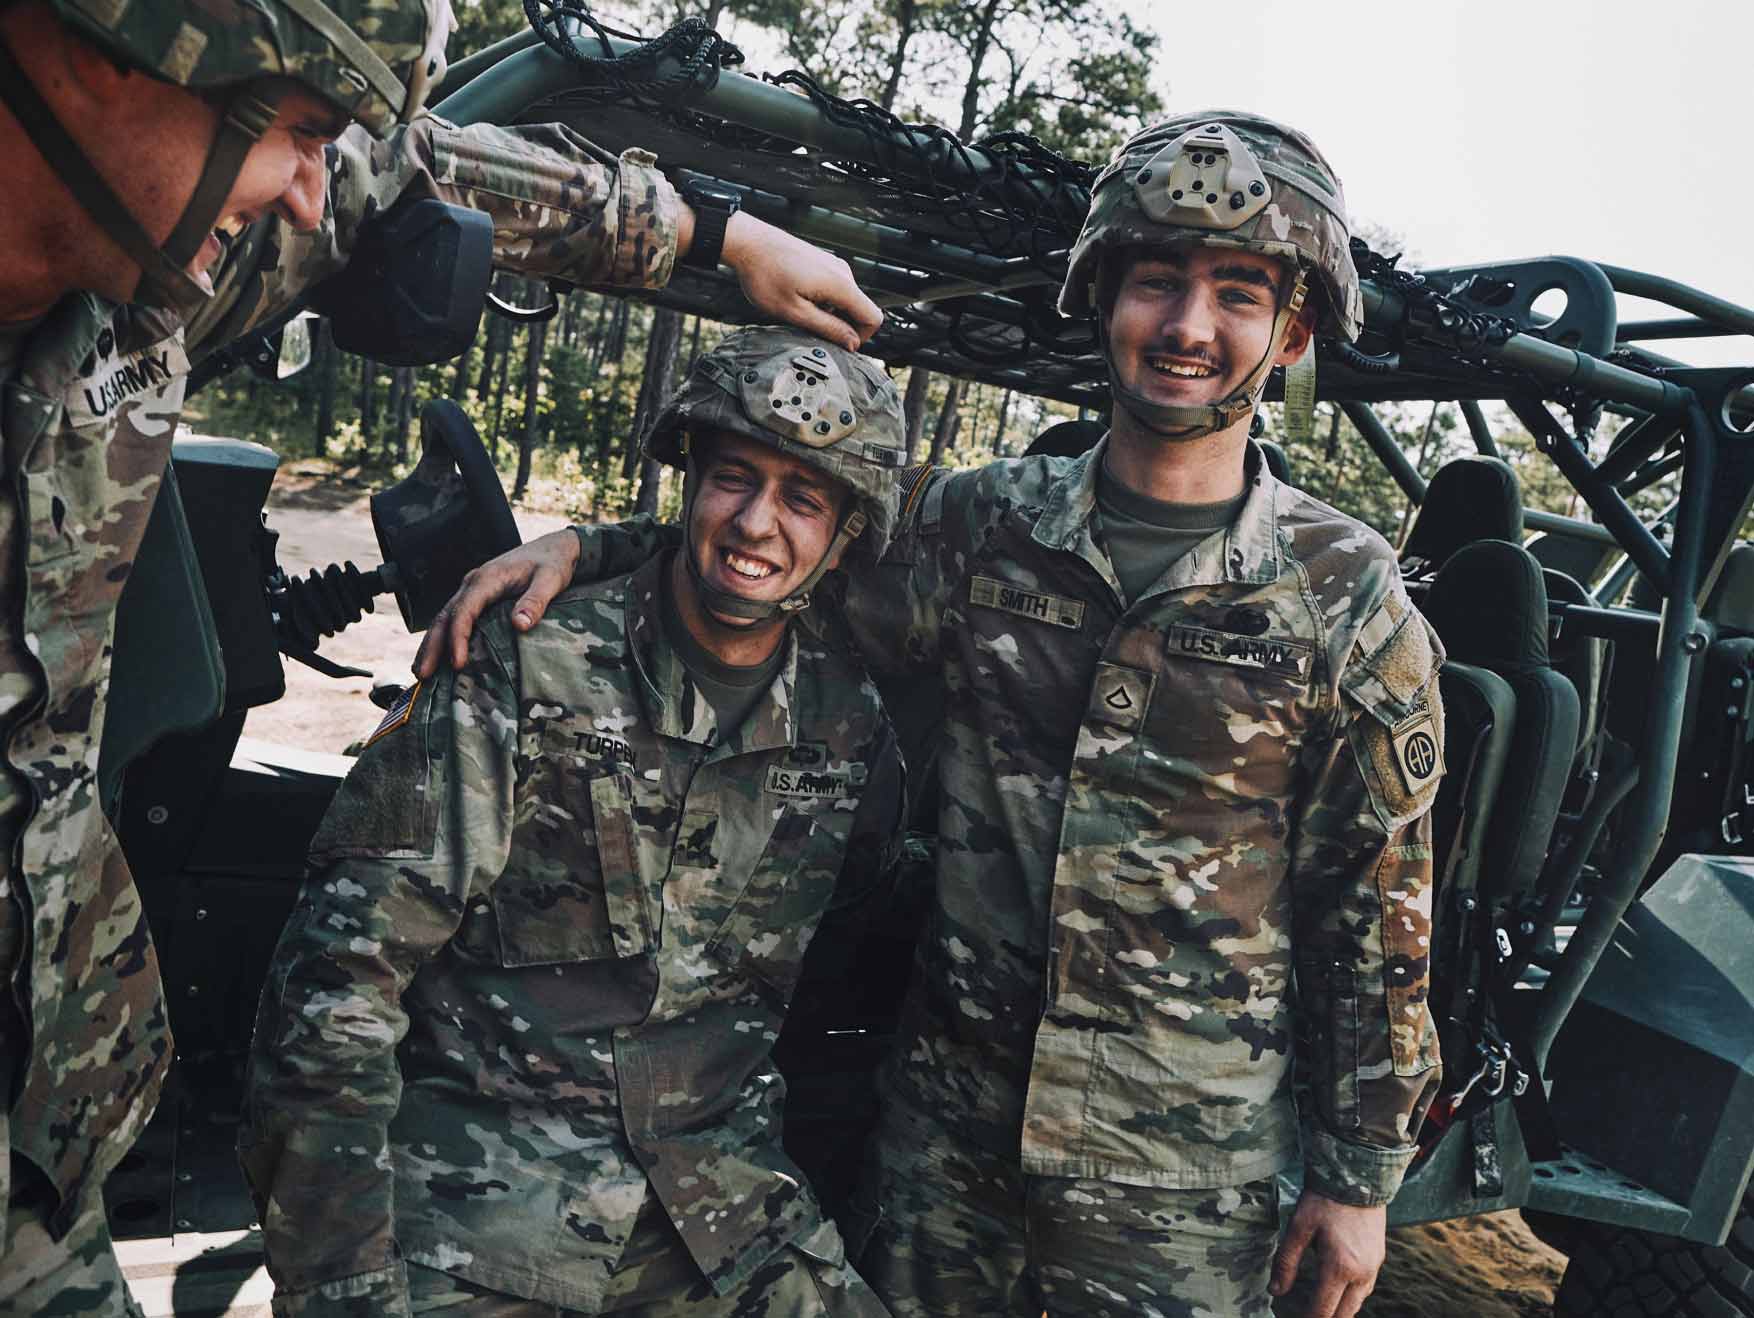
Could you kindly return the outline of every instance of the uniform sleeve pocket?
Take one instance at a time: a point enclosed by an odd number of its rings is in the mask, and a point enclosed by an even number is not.
[[[1431,846],[1427,837],[1410,835],[1429,831],[1421,825],[1404,836],[1400,844],[1386,847],[1377,872],[1379,895],[1383,909],[1384,973],[1392,1065],[1397,1076],[1414,1076],[1429,1069],[1438,1062],[1437,1037],[1428,1002],[1432,900]]]
[[[1353,708],[1347,733],[1375,811],[1385,829],[1394,831],[1426,813],[1435,798],[1444,770],[1444,718],[1435,675],[1440,659],[1422,618],[1410,611],[1392,637],[1374,652],[1347,665],[1340,682]]]

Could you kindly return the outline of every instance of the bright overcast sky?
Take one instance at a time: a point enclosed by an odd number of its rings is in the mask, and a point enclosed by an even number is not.
[[[1352,213],[1400,233],[1422,265],[1465,264],[1559,253],[1648,270],[1754,307],[1754,4],[1747,0],[1407,0],[1230,0],[1211,6],[1157,2],[1142,6],[1162,36],[1168,104],[1174,109],[1220,106],[1254,109],[1307,130],[1340,171]],[[1715,345],[1653,344],[1659,351],[1711,364],[1754,362],[1754,344],[1745,338]],[[1649,307],[1623,303],[1622,316],[1654,314]]]

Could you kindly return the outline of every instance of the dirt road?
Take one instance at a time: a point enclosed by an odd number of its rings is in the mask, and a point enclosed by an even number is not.
[[[349,560],[365,571],[382,562],[367,506],[371,488],[307,464],[288,462],[277,476],[268,506],[269,525],[279,533],[277,552],[280,564],[290,576]],[[317,751],[338,752],[371,733],[382,715],[370,702],[371,678],[330,678],[290,660],[285,664],[287,693],[280,701],[250,711],[243,735]],[[393,598],[377,599],[374,612],[320,646],[320,653],[339,664],[369,670],[380,680],[404,684],[420,637],[406,631]],[[519,510],[513,513],[525,541],[568,524],[563,516]]]
[[[1535,1239],[1515,1212],[1408,1228],[1391,1232],[1388,1259],[1376,1292],[1362,1311],[1371,1318],[1529,1318],[1547,1313],[1565,1260]],[[270,524],[280,532],[279,556],[288,573],[349,559],[366,569],[380,562],[367,508],[368,488],[292,463],[282,470],[270,506]],[[333,680],[288,662],[286,698],[250,713],[244,735],[324,751],[338,751],[369,733],[382,715],[368,700],[369,679]],[[377,612],[321,647],[336,662],[366,668],[391,681],[404,682],[418,640],[405,631],[392,600],[384,599]],[[519,512],[516,517],[525,539],[566,524],[561,516]],[[1301,1305],[1289,1302],[1280,1307],[1285,1317],[1302,1312]]]

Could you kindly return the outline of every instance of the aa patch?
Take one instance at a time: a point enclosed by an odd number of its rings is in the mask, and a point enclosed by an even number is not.
[[[1397,766],[1408,791],[1417,794],[1443,773],[1444,767],[1441,744],[1433,717],[1429,711],[1422,711],[1395,729],[1391,734]]]
[[[769,767],[764,785],[768,792],[778,796],[802,799],[844,799],[852,795],[853,775],[849,772],[818,771],[777,764]]]
[[[412,686],[405,688],[397,699],[389,708],[384,717],[365,743],[367,747],[405,725],[411,717],[414,705],[422,685],[418,679]]]
[[[1029,589],[977,574],[970,579],[969,602],[974,605],[993,608],[1032,620],[1075,630],[1081,628],[1086,605],[1082,601]]]
[[[1269,672],[1301,680],[1308,678],[1313,650],[1307,643],[1267,636],[1251,636],[1220,631],[1186,624],[1176,624],[1169,627],[1166,636],[1166,646],[1170,655],[1222,663]]]

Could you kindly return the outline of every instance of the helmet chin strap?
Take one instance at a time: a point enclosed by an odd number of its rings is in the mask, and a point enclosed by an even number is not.
[[[682,520],[684,529],[682,550],[686,570],[709,620],[716,626],[736,631],[744,629],[739,624],[727,622],[725,618],[738,618],[754,623],[803,611],[811,605],[811,593],[842,549],[863,532],[868,520],[863,510],[851,506],[843,516],[834,538],[813,571],[793,592],[779,600],[751,600],[716,587],[705,579],[699,568],[692,532],[692,505],[698,490],[698,471],[694,455],[690,451],[686,458],[685,482]]]
[[[1167,405],[1154,402],[1122,381],[1110,348],[1100,311],[1097,318],[1098,332],[1102,339],[1111,390],[1117,404],[1146,430],[1163,439],[1175,441],[1194,439],[1225,430],[1251,414],[1258,404],[1274,362],[1288,332],[1307,295],[1307,285],[1301,268],[1296,274],[1290,292],[1278,307],[1266,350],[1257,365],[1230,396],[1218,403],[1199,405]]]
[[[229,99],[194,190],[177,223],[162,246],[155,244],[54,114],[4,43],[0,43],[0,96],[48,164],[88,214],[142,271],[135,301],[144,305],[166,307],[189,317],[211,298],[211,292],[186,271],[219,219],[247,155],[277,116],[275,107],[244,91]]]

